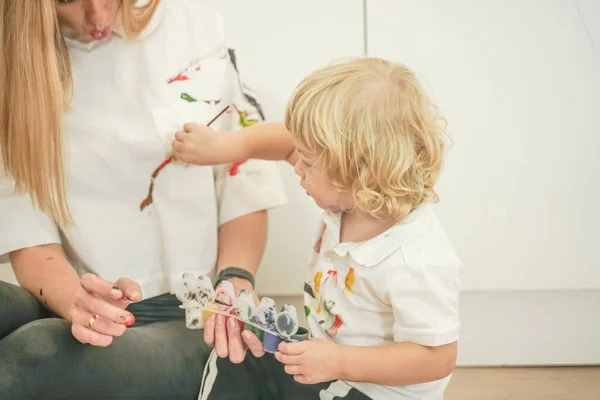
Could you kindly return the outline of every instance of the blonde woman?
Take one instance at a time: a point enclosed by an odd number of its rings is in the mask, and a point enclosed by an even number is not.
[[[210,348],[202,341],[202,331],[185,329],[184,315],[172,293],[183,272],[214,274],[233,283],[236,289],[252,289],[268,232],[266,210],[287,201],[275,166],[263,161],[248,161],[236,171],[218,167],[167,165],[154,181],[151,203],[140,212],[140,203],[147,195],[152,172],[170,153],[174,132],[188,122],[206,123],[229,104],[235,105],[211,126],[218,130],[234,130],[262,120],[262,113],[254,98],[242,90],[233,53],[227,50],[220,15],[196,0],[0,0],[0,138],[2,166],[0,176],[0,262],[10,262],[21,286],[0,282],[0,398],[179,398],[194,398],[200,386],[201,372]],[[245,353],[239,330],[219,325],[206,334],[209,345],[217,345],[234,363],[243,361]]]

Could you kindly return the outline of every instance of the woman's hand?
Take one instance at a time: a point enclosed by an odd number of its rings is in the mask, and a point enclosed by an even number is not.
[[[264,355],[263,344],[254,333],[246,330],[242,332],[241,325],[237,319],[228,317],[218,314],[212,314],[205,323],[204,328],[204,340],[209,346],[214,347],[219,357],[224,358],[229,358],[232,363],[241,363],[245,358],[247,348],[256,357],[261,357]],[[231,278],[230,280],[238,296],[240,290],[244,289],[254,293],[252,285],[247,281],[243,279]],[[256,304],[259,304],[258,297],[254,294]]]
[[[80,283],[80,287],[76,293],[73,306],[69,314],[69,318],[72,323],[72,333],[75,338],[82,343],[88,343],[95,346],[107,346],[111,344],[114,337],[122,336],[128,326],[132,325],[135,321],[134,315],[124,309],[132,301],[138,301],[142,299],[141,288],[137,283],[127,278],[122,278],[113,284],[93,274],[88,273],[82,276]]]
[[[175,159],[189,164],[202,165],[215,165],[232,163],[245,160],[244,151],[243,136],[224,133],[218,134],[213,130],[207,126],[190,123],[184,125],[184,130],[176,132],[173,144],[173,155]]]

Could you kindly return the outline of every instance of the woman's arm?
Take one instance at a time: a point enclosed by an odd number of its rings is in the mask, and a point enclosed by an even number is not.
[[[78,341],[98,346],[108,346],[116,336],[121,336],[125,331],[126,327],[134,323],[135,317],[124,309],[130,301],[142,300],[141,290],[138,284],[124,277],[113,284],[93,274],[86,274],[81,279],[69,262],[60,243],[30,247],[10,253],[10,260],[19,283],[48,308],[72,323],[72,333]],[[92,316],[95,316],[92,328],[90,324]]]
[[[65,319],[70,319],[70,313],[76,293],[80,287],[80,278],[67,259],[62,246],[58,243],[27,248],[10,253],[10,260],[19,284],[37,298],[39,302]]]

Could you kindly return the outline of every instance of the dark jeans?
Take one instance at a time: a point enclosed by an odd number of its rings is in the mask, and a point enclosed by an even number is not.
[[[249,353],[242,364],[233,364],[226,358],[220,359],[214,351],[207,364],[201,392],[201,400],[318,400],[322,399],[345,400],[370,400],[372,399],[341,381],[330,382],[310,385],[297,383],[292,376],[285,372],[283,364],[276,360],[273,355],[268,353],[259,358],[255,358]]]
[[[202,377],[203,369],[211,350],[204,342],[201,330],[190,330],[185,327],[184,311],[178,307],[179,301],[172,295],[163,295],[130,305],[128,309],[136,316],[136,323],[106,348],[81,344],[72,336],[70,323],[53,315],[25,290],[17,286],[0,281],[0,399],[193,399],[197,399]]]

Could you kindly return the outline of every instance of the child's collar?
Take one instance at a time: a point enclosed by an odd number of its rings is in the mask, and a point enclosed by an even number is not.
[[[365,267],[371,267],[380,263],[404,245],[413,239],[426,229],[432,221],[427,217],[428,213],[428,206],[424,205],[416,209],[406,218],[404,222],[396,224],[384,232],[366,241],[355,243],[339,243],[342,213],[328,211],[324,213],[323,219],[326,226],[327,234],[332,234],[336,241],[336,244],[328,250],[341,257],[349,255],[359,264]]]

